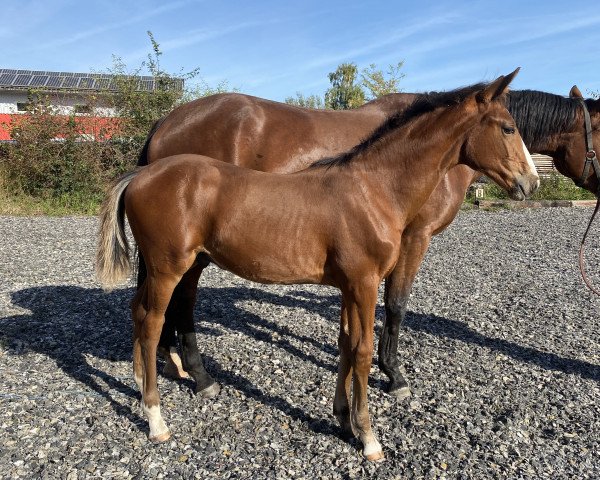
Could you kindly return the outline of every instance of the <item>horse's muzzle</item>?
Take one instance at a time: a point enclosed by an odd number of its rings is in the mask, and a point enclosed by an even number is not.
[[[540,184],[539,176],[535,175],[519,175],[516,179],[515,183],[512,189],[508,192],[511,199],[521,201],[532,195],[538,188]]]

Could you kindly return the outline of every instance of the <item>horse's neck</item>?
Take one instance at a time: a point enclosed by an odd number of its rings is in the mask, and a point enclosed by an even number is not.
[[[391,93],[373,100],[358,108],[365,111],[375,110],[388,116],[404,110],[414,101],[418,94],[410,93]]]
[[[381,189],[386,191],[404,213],[408,214],[423,204],[449,169],[459,163],[461,146],[463,144],[470,126],[474,123],[474,117],[443,111],[424,115],[412,124],[391,132],[372,146],[359,155],[363,158],[356,158],[353,162],[360,171],[367,172],[366,177],[375,178]]]

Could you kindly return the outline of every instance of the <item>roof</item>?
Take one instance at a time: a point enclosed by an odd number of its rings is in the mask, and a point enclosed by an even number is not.
[[[110,74],[38,71],[6,69],[0,69],[0,90],[12,90],[35,89],[58,91],[91,91],[116,90],[115,79],[119,76]],[[152,91],[156,89],[157,80],[153,76],[134,76],[138,81],[139,90]],[[183,90],[184,81],[180,78],[173,78],[175,90]]]

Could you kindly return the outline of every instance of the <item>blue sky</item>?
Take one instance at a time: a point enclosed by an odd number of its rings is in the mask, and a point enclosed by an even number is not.
[[[223,79],[242,92],[280,101],[298,92],[322,95],[329,85],[327,75],[343,62],[355,62],[362,68],[374,63],[384,71],[389,64],[403,60],[405,77],[400,84],[403,91],[446,90],[484,80],[491,80],[520,66],[522,70],[513,84],[513,88],[541,90],[566,95],[573,84],[577,84],[586,96],[600,90],[600,10],[598,0],[578,1],[426,1],[286,1],[120,0],[3,0],[0,27],[0,68],[82,72],[107,70],[112,64],[112,55],[120,56],[131,70],[139,66],[152,49],[146,31],[152,31],[162,50],[161,67],[173,74],[199,67],[202,78],[213,86]]]

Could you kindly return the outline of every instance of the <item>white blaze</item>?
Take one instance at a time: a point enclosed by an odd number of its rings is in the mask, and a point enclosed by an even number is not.
[[[523,141],[522,142],[523,148],[525,156],[532,172],[533,173],[537,176],[538,176],[536,168],[530,153]]]

